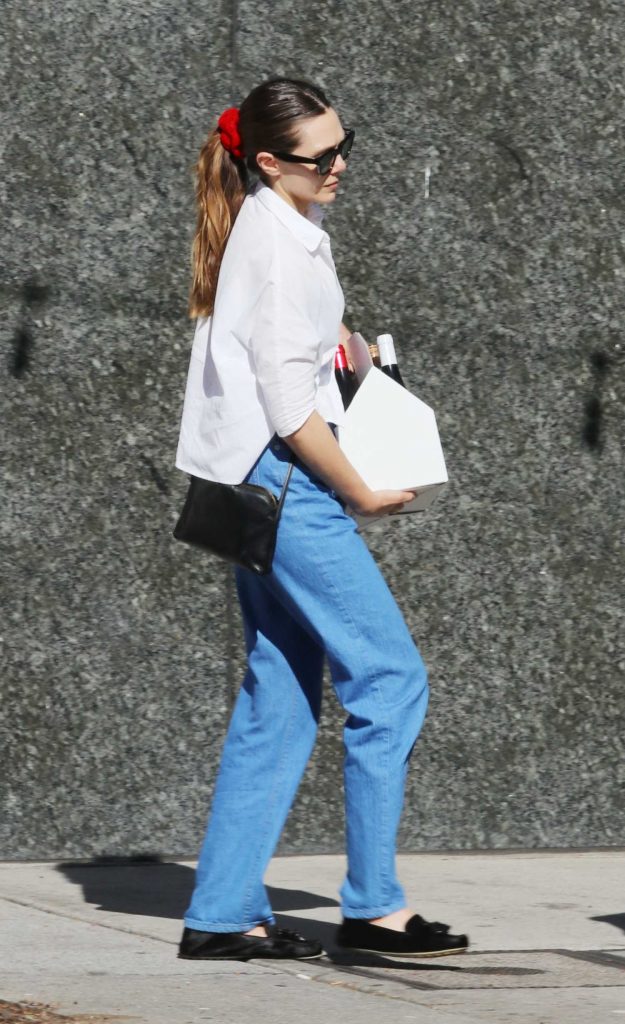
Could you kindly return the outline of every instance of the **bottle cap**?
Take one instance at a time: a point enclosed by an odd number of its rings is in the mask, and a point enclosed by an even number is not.
[[[397,360],[393,342],[393,338],[391,334],[385,333],[387,334],[382,334],[377,337],[377,342],[380,354],[380,358],[383,365],[396,364]]]
[[[344,346],[341,344],[339,344],[336,351],[335,360],[335,368],[340,369],[348,369],[348,363]]]

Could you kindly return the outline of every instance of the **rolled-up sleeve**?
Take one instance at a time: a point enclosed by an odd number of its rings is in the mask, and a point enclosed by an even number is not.
[[[251,325],[250,348],[257,382],[267,414],[276,433],[282,437],[292,434],[304,424],[315,408],[316,376],[321,340],[315,324],[315,303],[319,303],[319,287],[313,270],[299,254],[292,254],[287,250],[276,255],[271,264],[270,272],[255,307]]]

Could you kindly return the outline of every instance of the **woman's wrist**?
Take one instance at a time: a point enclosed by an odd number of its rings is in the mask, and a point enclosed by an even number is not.
[[[345,506],[355,509],[360,509],[366,507],[373,493],[369,487],[361,479],[356,486],[349,486],[340,490],[333,488]]]

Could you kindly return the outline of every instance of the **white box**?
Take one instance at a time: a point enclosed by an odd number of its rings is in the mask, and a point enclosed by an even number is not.
[[[338,442],[347,457],[372,490],[402,489],[419,491],[413,500],[406,504],[398,515],[422,511],[429,506],[448,481],[446,466],[433,410],[425,403],[373,365],[363,338],[356,334],[351,336],[345,346],[360,383],[359,387],[345,414],[345,423],[338,427]],[[354,516],[362,526],[380,517]]]

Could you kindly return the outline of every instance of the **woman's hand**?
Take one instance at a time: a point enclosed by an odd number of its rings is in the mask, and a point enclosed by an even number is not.
[[[369,494],[356,504],[351,504],[351,511],[361,516],[381,516],[401,511],[405,504],[413,500],[417,492],[402,490],[378,490],[369,492]]]

